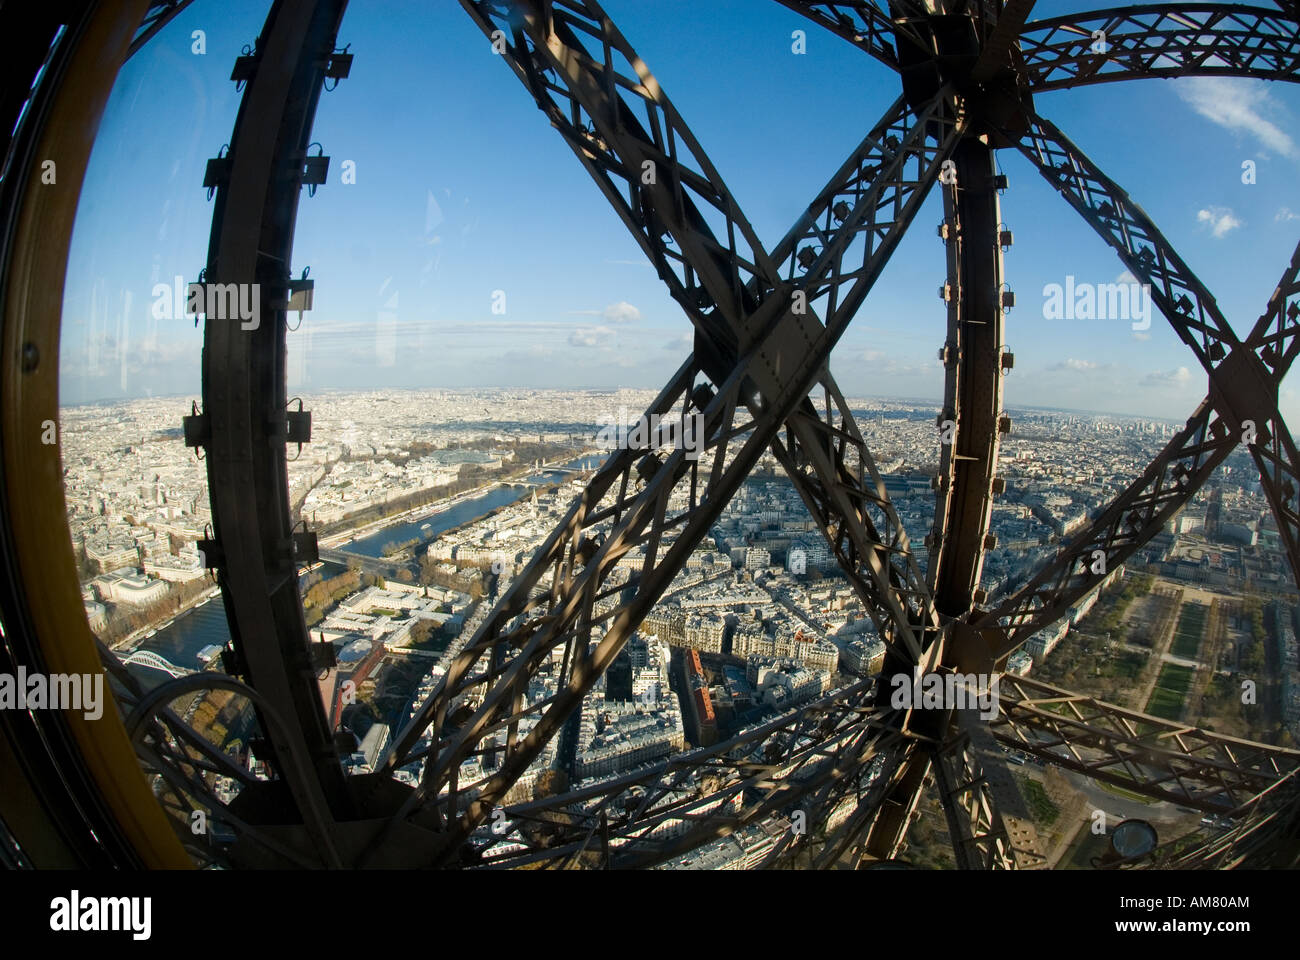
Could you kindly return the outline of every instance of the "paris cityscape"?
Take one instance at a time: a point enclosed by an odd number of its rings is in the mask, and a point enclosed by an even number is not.
[[[1300,415],[1292,367],[1300,352],[1300,8],[1296,1],[1141,5],[885,0],[126,0],[0,3],[0,34],[9,42],[0,128],[0,867],[23,872],[10,909],[49,932],[192,940],[210,908],[267,909],[279,929],[371,937],[374,924],[312,921],[346,869],[392,873],[383,901],[391,915],[428,913],[427,872],[626,871],[652,886],[715,870],[764,872],[787,913],[807,901],[806,872],[844,892],[893,895],[902,869],[1025,940],[1083,942],[1089,933],[1251,933],[1244,910],[1283,916],[1281,884],[1251,902],[1245,874],[1300,865],[1300,449],[1286,419]],[[1042,897],[1037,873],[1051,871],[1055,910],[1011,909]]]
[[[290,454],[288,488],[294,515],[319,533],[320,559],[302,569],[299,583],[310,637],[334,649],[319,686],[327,718],[356,745],[343,761],[350,774],[370,772],[608,453],[600,430],[654,400],[651,391],[442,390],[336,392],[310,397],[313,442]],[[689,750],[707,747],[882,670],[886,646],[798,494],[769,451],[558,737],[552,738],[505,798],[522,802],[547,783],[577,788],[609,781]],[[1007,663],[1008,674],[1041,678],[1141,711],[1236,736],[1294,746],[1300,733],[1294,593],[1267,503],[1247,452],[1239,449],[1165,529],[1052,626],[1037,633]],[[150,398],[62,408],[61,421],[69,531],[80,565],[89,623],[146,686],[193,671],[221,669],[229,632],[219,592],[197,548],[212,528],[204,465],[182,441],[186,398]],[[994,504],[981,584],[985,607],[1011,595],[1135,477],[1182,425],[1162,420],[1037,409],[1015,410],[1000,452],[1005,488]],[[1097,807],[1190,831],[1223,830],[1228,821],[1094,784],[989,741],[980,748],[999,803],[1018,832],[1017,854],[1027,866],[1079,867],[1095,852],[1084,815]],[[941,447],[934,403],[876,399],[849,401],[922,570],[926,567]],[[678,869],[742,869],[759,864],[790,825],[780,814],[665,864]],[[234,755],[247,748],[253,713],[216,692],[191,704],[193,723]],[[910,854],[919,865],[950,868],[942,813],[923,807]],[[555,697],[562,663],[554,656],[529,681],[530,702]],[[490,775],[504,732],[459,772],[467,783]],[[638,548],[619,560],[613,582],[626,584],[645,558]],[[1259,683],[1258,702],[1245,706],[1237,695],[1242,677]],[[418,784],[418,763],[395,771],[400,782]],[[846,801],[826,819],[831,830],[854,808]],[[677,786],[684,795],[699,787],[694,772]],[[216,785],[220,796],[237,792],[230,781]]]

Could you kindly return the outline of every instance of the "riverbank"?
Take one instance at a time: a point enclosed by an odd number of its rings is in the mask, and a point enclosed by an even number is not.
[[[324,548],[334,549],[352,541],[369,538],[392,527],[423,520],[429,520],[453,508],[463,501],[489,493],[494,489],[503,485],[502,480],[494,480],[486,484],[460,493],[451,498],[423,505],[401,513],[371,521],[359,527],[333,535],[320,541],[319,545]]]
[[[448,500],[417,510],[408,511],[379,523],[368,524],[340,542],[335,536],[322,543],[324,547],[386,560],[383,549],[385,545],[413,540],[417,549],[447,532],[488,515],[525,497],[534,489],[541,494],[566,481],[562,471],[577,471],[591,467],[591,458],[587,456],[540,468],[530,468],[526,475],[497,480]]]
[[[350,542],[367,539],[394,527],[431,520],[469,500],[484,496],[499,488],[520,485],[538,485],[537,478],[548,471],[576,469],[594,456],[603,456],[603,451],[586,451],[575,457],[567,457],[539,466],[526,466],[515,475],[496,478],[484,484],[459,493],[453,497],[425,504],[400,513],[370,521],[361,526],[320,539],[320,546],[329,549],[336,549]]]
[[[143,641],[152,637],[160,631],[165,630],[220,594],[220,587],[214,583],[207,591],[195,598],[194,602],[162,620],[145,626],[114,643],[110,647],[113,651],[129,653],[134,651]]]

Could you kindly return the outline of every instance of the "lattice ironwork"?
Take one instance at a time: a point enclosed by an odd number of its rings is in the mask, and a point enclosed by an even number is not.
[[[999,741],[1090,777],[1201,810],[1239,816],[1270,786],[1300,767],[1300,752],[1233,738],[1126,709],[1025,677],[1004,674],[1001,681],[1001,714],[989,724]]]

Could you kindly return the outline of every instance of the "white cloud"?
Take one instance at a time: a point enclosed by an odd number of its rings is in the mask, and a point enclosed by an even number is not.
[[[1068,358],[1062,362],[1054,365],[1048,369],[1055,370],[1089,371],[1099,369],[1101,365],[1091,361],[1073,358]]]
[[[1274,219],[1275,222],[1287,222],[1300,219],[1300,213],[1296,213],[1286,206],[1282,206],[1276,213]]]
[[[857,354],[858,360],[868,368],[872,375],[883,376],[927,377],[936,369],[942,369],[942,364],[934,354],[930,354],[930,358],[918,360],[894,356],[880,350],[866,349]]]
[[[571,346],[580,347],[599,347],[613,338],[613,332],[610,328],[602,326],[595,327],[579,327],[570,334],[568,341]]]
[[[1268,92],[1264,81],[1239,78],[1194,77],[1179,80],[1175,86],[1177,94],[1199,114],[1212,122],[1229,130],[1254,136],[1264,148],[1294,159],[1300,156],[1300,149],[1292,138],[1265,116],[1270,113],[1275,116],[1282,112],[1280,105]]]
[[[605,306],[602,310],[581,310],[569,311],[570,315],[589,316],[597,316],[608,322],[619,323],[626,323],[639,321],[642,315],[639,309],[625,300]]]
[[[602,314],[607,321],[617,323],[635,322],[641,320],[641,312],[633,305],[625,301],[607,305]]]
[[[1208,224],[1214,237],[1221,238],[1242,225],[1242,221],[1238,219],[1230,208],[1212,206],[1198,211],[1197,216],[1198,222]]]
[[[1181,366],[1174,370],[1168,371],[1152,371],[1144,377],[1142,383],[1149,386],[1161,386],[1176,385],[1180,386],[1189,383],[1191,379],[1191,373],[1187,367]]]

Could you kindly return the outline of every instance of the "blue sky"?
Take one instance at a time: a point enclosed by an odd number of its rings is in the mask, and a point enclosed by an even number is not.
[[[353,0],[340,35],[356,56],[351,77],[321,99],[313,136],[331,157],[330,181],[300,205],[293,271],[310,266],[316,306],[290,340],[291,390],[403,387],[659,387],[688,352],[690,327],[590,178],[454,0]],[[78,214],[65,298],[62,401],[198,393],[201,334],[190,321],[153,319],[151,288],[178,275],[193,281],[205,260],[212,207],[201,186],[205,161],[228,141],[239,100],[229,76],[234,58],[261,28],[265,3],[196,1],[124,68],[104,118]],[[1211,290],[1242,337],[1260,314],[1300,236],[1300,87],[1254,80],[1143,80],[1041,94],[1035,104],[1142,205]],[[763,0],[607,0],[604,6],[656,75],[709,154],[764,243],[774,245],[899,91],[892,71],[777,4]],[[1065,281],[1111,283],[1123,272],[1117,257],[1016,152],[999,153],[1011,187],[1002,197],[1003,219],[1016,233],[1005,268],[1018,304],[1007,317],[1007,340],[1017,364],[1006,383],[1006,404],[1101,410],[1183,419],[1205,393],[1205,376],[1159,315],[1141,339],[1124,320],[1050,320],[1043,317],[1044,286]],[[832,358],[832,370],[850,395],[939,398],[943,385],[936,353],[944,338],[943,249],[933,230],[942,216],[938,195],[932,196]],[[1039,3],[1038,18],[1104,4]],[[1300,417],[1300,400],[1286,384],[1282,411]],[[807,54],[791,53],[791,31],[807,30]],[[206,31],[206,55],[191,53],[191,32]],[[356,162],[356,184],[339,182],[345,160]],[[1256,184],[1240,182],[1244,160],[1256,162]],[[491,313],[496,290],[506,292],[506,315]]]

